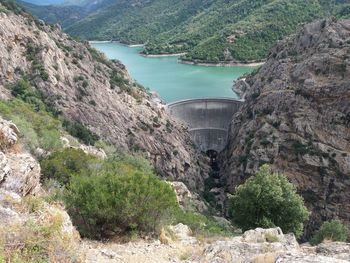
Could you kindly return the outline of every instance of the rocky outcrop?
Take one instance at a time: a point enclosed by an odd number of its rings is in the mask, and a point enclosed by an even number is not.
[[[11,93],[6,87],[8,83],[13,83],[25,75],[29,76],[32,85],[42,93],[46,104],[67,118],[83,124],[106,141],[123,150],[142,152],[153,164],[160,176],[183,181],[192,189],[201,189],[208,170],[207,159],[194,149],[188,133],[185,128],[172,121],[165,111],[163,105],[155,101],[153,97],[133,82],[124,65],[117,61],[109,61],[101,54],[87,45],[83,44],[72,39],[62,32],[58,27],[46,25],[35,20],[26,14],[16,15],[10,12],[6,13],[2,12],[0,16],[0,90],[1,98],[11,98]]]
[[[250,230],[246,232],[241,236],[214,241],[210,239],[201,238],[200,241],[193,237],[188,227],[181,224],[171,227],[174,232],[176,239],[167,244],[163,244],[159,241],[146,241],[130,242],[126,244],[105,243],[105,244],[83,240],[86,262],[152,262],[156,263],[160,262],[164,263],[168,262],[207,263],[231,263],[235,262],[244,263],[268,263],[272,262],[281,263],[343,263],[350,262],[350,244],[337,242],[333,243],[323,243],[316,247],[310,247],[306,245],[299,245],[293,235],[284,235],[280,228]]]
[[[350,255],[349,244],[343,243],[338,243],[322,244],[313,251],[306,247],[300,247],[293,235],[284,235],[280,228],[270,229],[259,229],[246,231],[241,237],[235,237],[235,238],[223,241],[217,241],[207,246],[201,255],[191,262],[210,262],[215,263],[238,262],[264,262],[293,263],[297,262],[328,263],[332,262],[337,263],[342,263],[349,262]],[[323,246],[328,248],[327,253],[322,253],[319,248]],[[344,251],[345,246],[348,250],[342,255],[338,255],[338,250]],[[348,258],[343,259],[344,256]]]
[[[40,167],[38,163],[29,153],[23,152],[19,152],[15,149],[13,149],[18,140],[19,129],[11,122],[4,120],[0,117],[0,142],[1,146],[0,159],[0,189],[3,191],[8,191],[23,197],[27,195],[36,193],[40,187],[39,178],[40,180]]]
[[[190,191],[187,187],[183,182],[168,182],[173,188],[176,194],[178,203],[182,210],[185,211],[196,211],[203,212],[207,210],[208,208],[207,204],[204,202],[198,194],[194,192],[192,194]]]
[[[309,209],[312,213],[305,230],[306,236],[318,228],[323,221],[340,217],[349,227],[350,211],[350,87],[350,20],[337,21],[327,19],[306,25],[300,33],[278,43],[272,50],[267,61],[258,72],[237,83],[236,87],[246,100],[240,111],[233,118],[229,138],[229,145],[221,156],[222,178],[227,181],[227,190],[233,192],[235,188],[256,172],[259,166],[265,163],[271,164],[274,169],[286,175],[304,198]]]
[[[18,144],[18,136],[20,132],[12,122],[5,121],[0,116],[0,142],[1,146],[0,153],[0,244],[1,248],[0,255],[6,257],[2,260],[10,261],[18,251],[26,250],[28,246],[35,247],[49,258],[57,262],[79,262],[72,259],[80,257],[78,252],[80,236],[73,226],[70,218],[63,206],[57,203],[46,203],[41,195],[40,180],[40,167],[38,162]]]

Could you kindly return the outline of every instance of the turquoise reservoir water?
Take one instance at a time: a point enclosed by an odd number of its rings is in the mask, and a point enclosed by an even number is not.
[[[177,57],[158,57],[146,58],[138,54],[140,48],[129,47],[116,43],[93,43],[91,45],[105,53],[108,58],[113,59],[117,59],[124,63],[135,80],[152,91],[156,91],[166,103],[184,99],[204,97],[228,97],[237,98],[237,96],[232,90],[233,81],[243,74],[252,71],[253,67],[209,67],[188,65],[177,63]]]

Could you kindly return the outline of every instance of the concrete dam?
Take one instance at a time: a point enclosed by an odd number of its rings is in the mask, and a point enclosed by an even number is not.
[[[188,128],[192,138],[195,144],[201,151],[205,152],[214,151],[218,153],[224,149],[227,143],[228,131],[232,117],[238,110],[243,101],[229,98],[200,98],[198,99],[191,99],[174,102],[167,105],[167,109],[170,115],[181,122],[185,124]]]

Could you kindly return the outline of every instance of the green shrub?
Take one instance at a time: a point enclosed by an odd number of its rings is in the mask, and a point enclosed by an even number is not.
[[[63,121],[63,126],[69,134],[79,139],[84,143],[88,145],[94,145],[96,141],[97,141],[99,140],[99,136],[92,132],[86,127],[82,124],[77,122],[70,121],[66,119],[66,120]]]
[[[303,222],[307,219],[309,214],[305,206],[302,198],[297,194],[294,186],[288,182],[287,178],[280,174],[276,173],[272,173],[268,165],[263,165],[255,176],[251,177],[242,185],[237,188],[235,193],[230,199],[230,212],[232,220],[235,223],[245,231],[246,230],[258,227],[264,227],[266,228],[279,226],[286,233],[292,232],[298,237],[302,234],[303,228]]]
[[[45,105],[42,101],[41,98],[41,94],[32,87],[27,78],[28,77],[25,77],[8,86],[8,87],[11,91],[11,94],[15,97],[20,99],[32,105],[36,111],[43,110],[45,109]]]
[[[345,225],[344,226],[340,220],[333,220],[328,222],[324,222],[319,231],[317,231],[311,239],[310,242],[311,245],[316,245],[321,243],[325,240],[338,241],[346,242],[349,231],[348,229]]]
[[[130,85],[128,80],[124,78],[123,74],[118,72],[117,70],[112,70],[111,74],[110,75],[110,84],[112,89],[116,88],[114,87],[118,87],[122,90],[128,92],[126,93],[130,93],[132,92],[132,88]]]
[[[172,215],[178,208],[175,192],[170,185],[160,180],[152,174],[147,174],[130,165],[121,162],[118,169],[106,172],[102,170],[97,175],[94,173],[77,176],[73,176],[69,186],[65,192],[64,197],[65,202],[74,223],[77,227],[82,236],[99,239],[107,236],[116,234],[143,233],[150,233],[159,230],[160,226],[172,217]]]
[[[68,148],[61,151],[56,152],[51,155],[46,159],[45,159],[40,162],[42,175],[42,180],[54,179],[62,185],[67,185],[70,181],[71,176],[74,174],[80,174],[83,170],[87,170],[91,166],[100,161],[95,157],[85,153],[80,149],[76,149]]]

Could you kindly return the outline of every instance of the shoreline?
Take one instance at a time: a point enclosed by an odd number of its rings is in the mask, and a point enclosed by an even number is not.
[[[208,63],[200,62],[188,61],[179,59],[178,62],[179,63],[184,64],[197,66],[216,67],[235,67],[239,66],[244,67],[256,67],[264,65],[265,63],[264,61],[258,62],[249,62],[245,63],[241,62],[236,62],[218,63]]]
[[[211,63],[207,62],[203,62],[191,61],[183,60],[179,58],[176,63],[191,65],[195,66],[216,67],[235,67],[239,66],[244,67],[256,67],[261,66],[266,63],[264,61],[240,62],[239,61],[235,62],[234,61],[228,62]],[[179,53],[159,54],[145,54],[139,53],[140,56],[147,58],[173,57],[178,57],[188,54],[184,52],[183,53]],[[130,45],[116,41],[111,40],[107,41],[92,40],[87,42],[89,42],[89,44],[110,43],[118,43],[118,44],[132,48],[140,47],[144,47],[146,45],[144,44],[130,44]]]
[[[133,48],[136,47],[142,47],[145,45],[143,44],[129,44],[131,45],[123,43],[122,43],[118,41],[108,40],[102,41],[104,40],[99,41],[101,40],[92,40],[87,42],[90,44],[94,44],[105,43],[115,43],[125,46]]]
[[[94,44],[105,43],[112,43],[112,41],[102,41],[96,40],[92,40],[87,42],[90,44]]]
[[[137,47],[143,47],[146,45],[144,44],[135,44],[127,45],[126,43],[127,46],[132,48]]]
[[[160,57],[175,57],[184,55],[187,53],[178,53],[162,54],[145,54],[139,53],[141,56],[146,57],[152,58],[153,56],[153,58]]]

